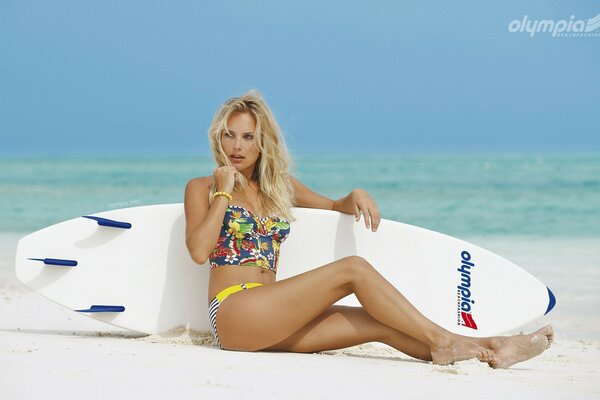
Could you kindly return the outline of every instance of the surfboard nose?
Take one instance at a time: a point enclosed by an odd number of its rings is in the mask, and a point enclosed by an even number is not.
[[[544,315],[548,314],[554,307],[556,304],[556,299],[554,295],[551,290],[547,287],[549,298],[549,303],[546,311]]]

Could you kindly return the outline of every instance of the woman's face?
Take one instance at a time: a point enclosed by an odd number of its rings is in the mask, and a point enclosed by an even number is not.
[[[247,178],[251,176],[260,153],[255,143],[256,137],[255,131],[256,125],[254,118],[250,113],[242,112],[235,112],[230,115],[227,125],[230,130],[222,133],[221,142],[223,148],[231,163],[236,169],[244,174]]]

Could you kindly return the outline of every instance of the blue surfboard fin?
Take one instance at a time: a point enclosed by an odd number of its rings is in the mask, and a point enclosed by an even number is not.
[[[554,307],[556,304],[556,299],[554,295],[550,289],[548,288],[547,287],[549,298],[549,302],[548,307],[544,315],[548,314]]]
[[[88,309],[76,310],[74,311],[81,312],[95,313],[98,312],[121,312],[125,311],[125,307],[123,306],[98,305],[93,305]]]
[[[118,228],[129,229],[133,226],[132,225],[131,223],[112,220],[105,218],[93,216],[82,216],[82,217],[90,219],[95,220],[97,221],[98,225],[102,226],[113,227]]]
[[[70,266],[74,267],[78,264],[76,260],[57,259],[51,258],[42,258],[44,259],[36,258],[27,258],[30,260],[41,261],[45,263],[43,264],[49,265]]]

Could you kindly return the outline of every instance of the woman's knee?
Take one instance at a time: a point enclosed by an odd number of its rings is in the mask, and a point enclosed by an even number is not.
[[[347,264],[348,269],[353,277],[359,277],[363,275],[369,273],[375,269],[366,259],[362,257],[357,255],[352,255],[354,256],[349,256],[344,259]]]

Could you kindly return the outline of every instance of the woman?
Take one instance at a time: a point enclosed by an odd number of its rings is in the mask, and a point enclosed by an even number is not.
[[[276,281],[279,248],[290,233],[291,208],[295,206],[326,209],[355,215],[357,222],[363,215],[366,228],[376,232],[381,219],[378,207],[366,190],[356,189],[344,198],[334,201],[312,191],[287,172],[290,160],[280,129],[269,108],[258,92],[250,91],[242,96],[228,100],[215,115],[209,130],[209,139],[217,166],[212,175],[189,180],[185,190],[186,244],[192,259],[201,266],[210,260],[209,314],[218,346],[226,350],[312,352],[342,348],[373,341],[385,343],[413,357],[443,365],[475,357],[495,368],[504,368],[542,353],[553,340],[553,329],[548,326],[528,335],[506,337],[472,338],[453,334],[425,318],[396,288],[383,278],[367,260],[357,256],[347,257],[282,281]],[[363,308],[334,305],[340,298],[355,293]]]

